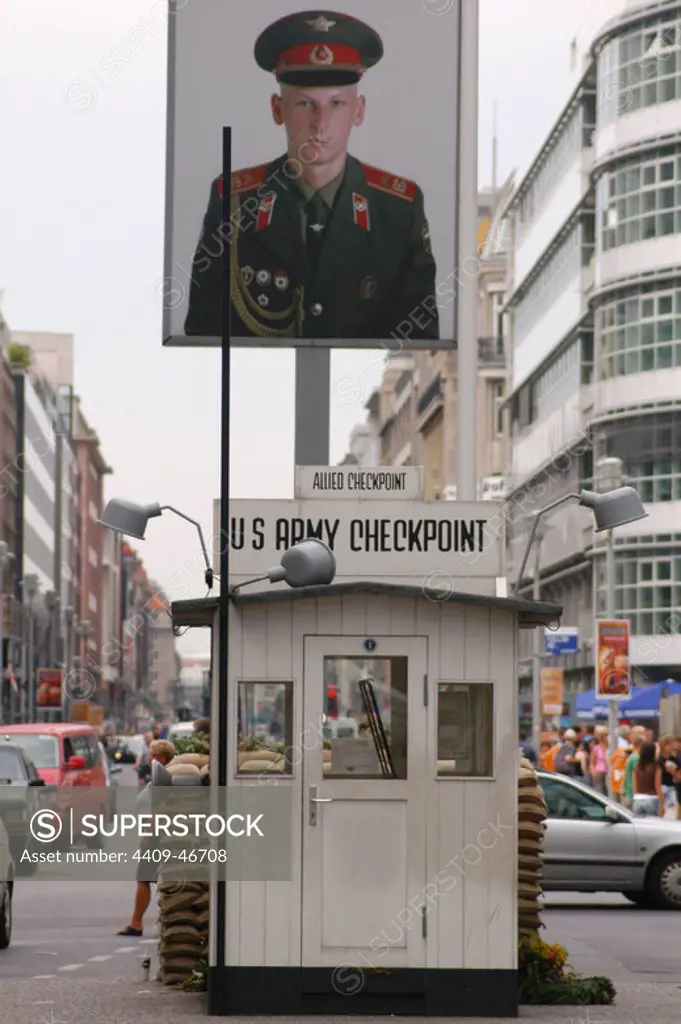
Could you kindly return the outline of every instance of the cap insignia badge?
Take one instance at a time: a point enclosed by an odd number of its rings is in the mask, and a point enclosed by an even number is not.
[[[266,270],[259,270],[256,274],[256,280],[257,284],[263,287],[269,284],[270,280],[270,272]]]
[[[274,285],[278,290],[283,291],[287,289],[289,282],[287,274],[283,271],[277,271],[274,277]]]
[[[246,285],[250,285],[255,275],[252,267],[248,266],[243,266],[241,270],[242,279]]]
[[[320,45],[315,47],[314,47],[310,54],[310,59],[311,63],[317,66],[327,66],[333,63],[334,56],[332,50],[325,45]]]
[[[316,19],[305,22],[309,26],[316,32],[328,32],[330,28],[336,25],[336,21],[331,21],[327,19],[322,15],[319,15]]]
[[[269,298],[264,293],[258,296],[257,300],[261,307],[265,307],[269,305]]]

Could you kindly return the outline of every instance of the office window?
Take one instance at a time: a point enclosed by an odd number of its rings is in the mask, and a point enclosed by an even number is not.
[[[597,193],[597,213],[601,247],[604,252],[631,243],[681,233],[681,147],[676,146],[653,157],[639,158],[614,168],[600,178]]]
[[[598,58],[599,102],[597,106],[597,116],[600,125],[604,126],[630,113],[681,98],[681,19],[672,19],[662,16],[617,37],[604,46]]]
[[[617,294],[599,308],[596,318],[599,360],[599,378],[603,380],[613,377],[681,366],[681,282],[664,287],[642,286]],[[681,209],[681,190],[679,200]]]

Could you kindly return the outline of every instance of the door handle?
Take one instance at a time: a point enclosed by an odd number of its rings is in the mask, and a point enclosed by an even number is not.
[[[310,826],[316,826],[318,821],[318,816],[317,805],[321,803],[327,803],[332,802],[332,798],[322,798],[317,796],[318,790],[318,786],[310,786],[309,797],[309,822]]]

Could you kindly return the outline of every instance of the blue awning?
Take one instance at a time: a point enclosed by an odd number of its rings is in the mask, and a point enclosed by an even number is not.
[[[681,683],[669,680],[664,682],[644,687],[633,687],[630,697],[626,700],[616,702],[619,718],[626,718],[633,717],[640,718],[646,718],[655,717],[659,712],[660,700],[662,696],[681,694]],[[601,698],[596,698],[595,690],[592,689],[578,695],[576,701],[577,717],[584,719],[599,719],[607,717],[609,701]]]

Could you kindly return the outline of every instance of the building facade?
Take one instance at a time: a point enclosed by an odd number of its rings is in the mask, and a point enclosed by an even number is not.
[[[603,456],[621,458],[625,477],[639,490],[649,517],[616,531],[616,616],[629,619],[635,681],[681,678],[681,637],[674,623],[681,618],[681,268],[681,3],[605,1],[592,11],[576,86],[528,171],[515,190],[505,211],[512,234],[508,287],[508,333],[511,454],[506,482],[513,511],[509,528],[510,563],[517,568],[527,536],[528,513],[580,487],[599,489],[598,465]],[[566,699],[572,710],[575,693],[593,684],[593,623],[606,609],[605,547],[594,535],[589,511],[567,504],[548,519],[540,563],[542,596],[564,605],[563,623],[580,627],[581,651],[554,663],[565,669]]]
[[[456,498],[458,409],[456,352],[401,352],[388,354],[380,384],[367,403],[368,417],[361,438],[370,438],[369,449],[381,465],[412,465],[425,467],[425,500],[447,500]],[[506,381],[506,367],[503,332],[506,280],[506,245],[502,212],[512,190],[511,179],[500,188],[486,189],[479,194],[478,277],[478,384],[477,407],[478,487],[480,498],[497,498],[503,494],[506,447],[504,398]],[[351,459],[358,435],[353,435],[347,460]],[[470,287],[470,283],[463,280],[460,287]]]

